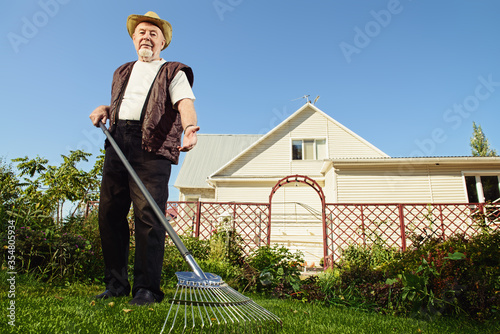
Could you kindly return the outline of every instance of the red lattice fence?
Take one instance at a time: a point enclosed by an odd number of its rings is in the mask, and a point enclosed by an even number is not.
[[[463,234],[469,237],[481,230],[481,225],[496,229],[500,228],[500,204],[474,204],[462,203],[460,204],[329,204],[325,205],[326,221],[326,232],[324,248],[325,260],[325,265],[329,266],[340,257],[341,251],[351,244],[360,244],[364,245],[371,244],[377,241],[382,242],[389,247],[394,247],[404,250],[412,244],[413,240],[420,241],[433,237],[439,237],[444,240],[455,234]]]
[[[468,237],[481,231],[481,223],[495,229],[500,228],[500,204],[475,204],[462,203],[458,204],[325,204],[324,248],[325,266],[329,266],[340,257],[341,251],[351,244],[369,245],[376,241],[383,241],[386,246],[403,250],[412,245],[413,240],[421,240],[432,237],[439,237],[446,239],[455,234],[464,234]],[[244,243],[244,252],[248,255],[257,247],[271,244],[271,231],[270,204],[264,203],[174,202],[167,202],[166,214],[172,218],[171,224],[179,235],[190,235],[204,240],[208,240],[226,217],[231,226],[242,238]],[[87,211],[98,206],[94,201],[87,204]]]
[[[176,231],[180,235],[191,235],[206,240],[210,238],[217,228],[225,228],[230,227],[243,238],[243,249],[246,255],[249,255],[251,251],[261,246],[270,244],[270,229],[269,204],[265,203],[227,203],[205,202],[168,202],[166,211],[173,219],[171,223]],[[220,226],[225,217],[230,226]]]

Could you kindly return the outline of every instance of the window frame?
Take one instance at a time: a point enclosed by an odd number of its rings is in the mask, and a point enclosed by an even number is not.
[[[295,138],[291,138],[290,143],[290,161],[320,161],[328,158],[328,142],[326,137],[297,137]],[[304,159],[305,153],[305,141],[313,141],[313,159]],[[302,145],[301,148],[302,150],[301,155],[301,159],[294,159],[294,141],[301,141]],[[317,152],[318,148],[318,141],[324,141],[325,151],[324,157],[319,160]]]
[[[466,177],[469,176],[474,176],[476,183],[476,188],[478,203],[485,203],[486,201],[484,194],[484,191],[481,179],[481,177],[486,176],[496,176],[498,181],[499,193],[500,191],[500,171],[494,170],[496,171],[470,171],[462,172],[463,182],[465,191],[466,199],[469,203],[469,193],[468,193]]]

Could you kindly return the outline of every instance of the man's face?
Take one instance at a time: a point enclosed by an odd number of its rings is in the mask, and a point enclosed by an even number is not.
[[[149,61],[156,60],[160,59],[160,52],[165,44],[166,42],[162,32],[158,27],[148,22],[142,22],[138,24],[133,35],[133,42],[137,52],[140,60],[145,61]]]

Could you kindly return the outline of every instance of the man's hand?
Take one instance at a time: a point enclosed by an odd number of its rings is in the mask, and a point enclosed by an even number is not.
[[[89,116],[94,126],[99,127],[99,124],[101,120],[105,125],[107,121],[107,119],[108,121],[110,108],[111,107],[102,105],[98,107],[97,107]]]
[[[197,136],[196,132],[201,128],[195,124],[197,124],[197,117],[193,102],[190,98],[186,98],[181,100],[177,103],[177,107],[180,114],[181,118],[182,125],[184,129],[184,136],[182,146],[177,147],[180,151],[185,152],[190,151],[197,143]]]
[[[197,143],[197,136],[196,132],[200,130],[199,126],[190,125],[185,131],[182,146],[177,146],[177,147],[180,151],[185,152],[189,151],[194,148],[194,147]]]

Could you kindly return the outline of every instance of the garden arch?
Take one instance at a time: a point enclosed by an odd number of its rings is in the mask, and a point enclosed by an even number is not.
[[[291,183],[303,183],[310,186],[318,195],[320,199],[321,203],[321,216],[322,228],[323,256],[326,261],[327,257],[327,247],[325,246],[327,242],[326,229],[326,225],[325,196],[321,187],[316,181],[309,177],[304,175],[297,175],[291,175],[283,178],[276,183],[272,189],[269,198],[269,217],[268,232],[270,238],[271,232],[271,224],[272,202],[273,197],[275,194],[281,187]]]

